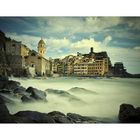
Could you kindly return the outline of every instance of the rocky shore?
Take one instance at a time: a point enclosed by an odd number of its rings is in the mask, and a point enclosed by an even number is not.
[[[47,94],[53,94],[52,90],[48,89],[49,90],[43,91],[39,90],[33,87],[28,87],[27,89],[21,86],[19,82],[14,81],[10,80],[9,81],[7,77],[0,77],[0,123],[107,123],[112,121],[104,121],[103,118],[89,117],[73,113],[69,113],[65,114],[61,112],[57,111],[53,111],[48,113],[43,113],[36,111],[30,111],[28,110],[24,111],[20,111],[14,114],[10,113],[7,107],[7,104],[12,104],[16,103],[12,99],[20,100],[18,101],[24,104],[35,102],[42,102],[47,103]],[[134,108],[134,106],[127,104],[124,104],[120,105],[120,108],[118,116],[119,123],[140,123],[140,107]],[[70,99],[71,100],[78,101],[78,99],[66,92],[62,91],[54,91],[60,96],[65,97],[69,97]],[[83,92],[84,92],[84,89],[79,89]],[[91,90],[87,92],[91,93]],[[70,90],[74,90],[76,89],[72,89]]]
[[[20,111],[15,114],[10,114],[10,113],[6,105],[7,104],[14,104],[14,101],[6,97],[9,97],[17,99],[22,103],[42,102],[46,102],[47,104],[47,95],[45,91],[42,91],[32,87],[28,87],[27,89],[21,86],[19,82],[8,80],[8,78],[4,77],[0,77],[0,123],[87,123],[96,122],[95,120],[89,117],[78,115],[80,114],[68,113],[65,116],[65,114],[58,111],[55,111],[47,113],[43,113],[35,111],[28,111],[30,110],[24,111]],[[66,94],[68,94],[70,97],[70,99],[75,99],[73,96],[71,97],[68,93],[65,93],[58,91],[61,96],[63,96]]]

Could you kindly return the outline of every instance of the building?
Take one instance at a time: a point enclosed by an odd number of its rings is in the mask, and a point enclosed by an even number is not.
[[[0,32],[0,70],[0,74],[3,74],[8,72],[8,75],[19,76],[25,76],[29,75],[33,76],[43,76],[50,75],[50,61],[45,58],[44,56],[46,52],[45,42],[41,39],[38,43],[37,49],[38,51],[37,53],[35,50],[31,50],[25,45],[20,41],[13,40],[9,38],[5,37],[4,33]]]
[[[4,75],[7,76],[9,71],[10,71],[10,68],[9,68],[7,63],[5,51],[6,43],[6,39],[5,35],[1,30],[0,32],[0,75]]]
[[[46,52],[45,44],[43,40],[41,39],[38,44],[38,52],[37,52],[34,50],[30,50],[27,56],[25,56],[25,65],[29,72],[29,69],[31,69],[31,67],[35,69],[35,74],[38,76],[46,76],[51,74],[50,65],[50,61],[45,58],[44,56]]]
[[[87,54],[82,54],[78,52],[77,55],[78,56],[69,55],[62,59],[54,59],[52,62],[52,69],[53,73],[54,73],[65,76],[104,76],[108,74],[109,72],[110,67],[111,63],[109,58],[106,52],[102,52],[96,53],[93,51],[93,48],[91,48],[89,53]]]
[[[93,51],[93,48],[91,48],[89,54],[82,54],[78,52],[77,55],[77,59],[75,60],[74,67],[74,75],[81,76],[104,76],[108,74],[109,70],[109,68],[111,64],[110,60],[106,52],[102,52],[96,53]]]
[[[44,57],[45,52],[46,54],[46,49],[45,45],[46,45],[44,41],[43,40],[42,38],[38,43],[38,52],[41,57]]]
[[[74,66],[75,56],[71,55],[66,56],[63,60],[62,58],[63,66],[63,74],[67,76],[72,75],[73,75],[74,71]]]
[[[14,40],[8,39],[6,42],[6,47],[5,49],[7,61],[8,64],[11,69],[11,72],[10,73],[15,76],[22,76],[26,73],[25,70],[25,56],[27,56],[29,52],[30,49],[21,42]]]

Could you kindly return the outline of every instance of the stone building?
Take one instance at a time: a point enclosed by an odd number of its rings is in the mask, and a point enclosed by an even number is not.
[[[15,76],[22,76],[26,73],[25,70],[25,56],[27,56],[29,52],[30,49],[21,42],[19,42],[15,40],[8,39],[6,42],[6,46],[5,50],[7,59],[7,62],[10,68],[11,68],[11,72],[10,73]]]
[[[26,68],[31,68],[31,67],[35,69],[35,74],[38,76],[44,76],[49,75],[51,74],[50,70],[51,72],[50,67],[50,61],[48,60],[44,57],[43,57],[46,52],[45,52],[46,50],[44,41],[41,39],[38,44],[38,52],[37,52],[34,50],[30,50],[27,56],[25,56],[25,64]]]
[[[32,77],[34,75],[41,76],[50,75],[50,62],[44,57],[46,50],[44,41],[41,39],[39,42],[37,47],[38,51],[38,52],[29,49],[26,45],[22,44],[22,42],[10,39],[10,38],[5,37],[4,33],[0,32],[0,70],[0,74],[8,73],[7,72],[8,70],[9,75],[20,76],[26,76],[31,73]]]
[[[43,40],[42,38],[38,43],[38,52],[41,57],[44,57],[45,52],[46,54],[46,49],[45,45],[46,45],[44,41]]]
[[[5,49],[6,45],[5,42],[6,44],[6,39],[5,35],[1,30],[0,32],[0,75],[4,75],[7,76],[9,71],[10,71],[10,68],[9,68],[7,63]]]

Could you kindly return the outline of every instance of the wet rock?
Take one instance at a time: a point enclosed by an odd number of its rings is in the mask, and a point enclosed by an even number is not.
[[[14,115],[14,116],[19,117],[20,120],[20,116],[23,120],[22,119],[23,122],[26,121],[33,123],[54,123],[56,122],[52,119],[53,118],[49,116],[45,113],[41,113],[36,111],[21,111],[15,114]]]
[[[10,90],[6,89],[0,89],[0,94],[10,95],[14,93]]]
[[[15,104],[15,102],[8,96],[4,96],[6,95],[1,94],[0,97],[4,102],[5,103],[11,104]]]
[[[54,94],[66,97],[71,95],[66,91],[62,90],[51,89],[47,89],[45,90],[47,93]]]
[[[0,81],[8,81],[8,76],[0,75]]]
[[[25,91],[31,94],[30,97],[36,100],[46,101],[46,96],[47,96],[45,92],[32,87],[30,87]]]
[[[10,80],[10,81],[5,82],[4,85],[3,89],[12,90],[12,91],[16,89],[20,86],[20,83],[15,81]]]
[[[94,121],[89,117],[83,116],[82,116],[78,114],[72,113],[67,113],[67,116],[75,123],[89,123]]]
[[[129,104],[122,104],[121,103],[118,117],[120,121],[120,122],[125,123],[140,123],[140,109],[138,108],[134,108],[134,106]]]
[[[21,101],[25,103],[33,102],[34,101],[33,98],[32,98],[29,96],[24,95],[21,97]]]
[[[66,98],[70,101],[81,101],[82,102],[80,99],[75,96],[70,94],[69,92],[63,90],[49,89],[44,90],[48,93],[46,94],[52,94],[62,97]]]
[[[60,112],[56,111],[54,111],[47,114],[55,120],[55,123],[73,123],[73,121],[68,117],[64,114]]]
[[[23,95],[26,95],[27,94],[26,90],[27,89],[21,86],[20,86],[13,91],[15,94]]]
[[[67,91],[72,92],[78,94],[84,93],[85,94],[95,94],[93,95],[98,94],[94,91],[93,91],[83,88],[78,87],[74,87],[70,89]]]
[[[12,116],[13,123],[35,123],[33,120],[29,119],[26,117],[20,117],[13,115]]]
[[[8,109],[6,105],[5,106],[5,102],[1,97],[0,95],[0,123],[8,123],[12,122],[12,119]]]
[[[8,81],[8,77],[0,75],[0,89],[3,89],[6,82],[7,84]]]

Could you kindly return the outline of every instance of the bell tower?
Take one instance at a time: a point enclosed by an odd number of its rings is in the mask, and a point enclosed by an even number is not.
[[[46,51],[46,49],[45,45],[46,45],[42,38],[41,39],[38,43],[38,53],[43,57]]]

